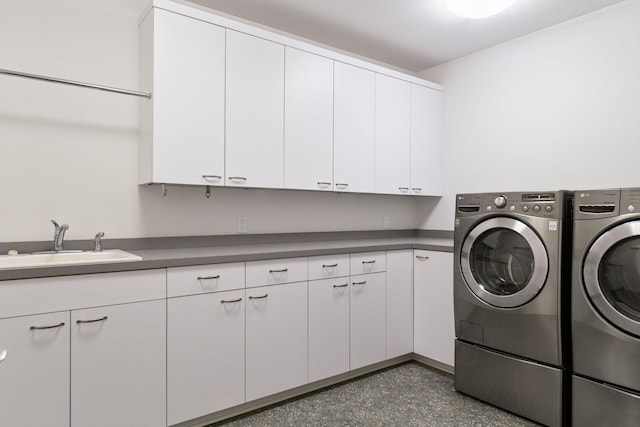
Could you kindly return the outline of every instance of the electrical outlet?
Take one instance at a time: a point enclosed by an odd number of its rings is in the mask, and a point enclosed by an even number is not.
[[[246,217],[238,217],[238,233],[248,233],[248,218]]]
[[[385,229],[389,229],[390,227],[390,217],[388,216],[384,216],[383,219],[383,228]]]

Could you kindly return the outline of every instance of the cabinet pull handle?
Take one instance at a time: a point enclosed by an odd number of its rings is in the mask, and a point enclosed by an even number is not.
[[[429,257],[428,256],[424,256],[416,255],[416,258],[419,259],[429,259]]]
[[[265,294],[261,296],[249,296],[249,299],[263,299],[268,297],[268,294]]]
[[[346,284],[338,285],[333,285],[334,288],[343,288],[348,286],[348,283],[344,283]]]
[[[366,284],[366,279],[365,281],[357,282],[352,282],[353,285],[362,285]]]
[[[7,355],[7,350],[5,349],[0,351],[0,362],[2,362],[6,359]]]
[[[318,185],[323,186],[330,186],[331,184],[331,182],[326,182],[321,181],[317,182]]]
[[[336,183],[335,185],[336,187],[347,188],[349,184],[347,183]]]
[[[287,272],[288,270],[288,268],[284,268],[284,269],[273,270],[269,270],[269,273],[278,273]]]
[[[409,187],[398,187],[398,189],[402,192],[407,192],[409,191]]]
[[[412,191],[419,193],[422,191],[422,188],[418,187],[414,187],[413,186]]]
[[[211,180],[216,180],[216,181],[221,179],[222,177],[218,175],[202,175],[202,178],[208,181]]]
[[[238,299],[230,300],[221,300],[221,303],[224,304],[236,303],[242,301],[242,298],[236,298]]]
[[[31,325],[30,330],[43,330],[50,329],[59,328],[65,325],[65,322],[60,322],[59,324],[44,326],[32,326]]]
[[[369,261],[362,261],[362,264],[372,264],[376,262],[376,260],[373,260]]]
[[[220,275],[217,275],[213,276],[201,276],[197,277],[197,280],[201,281],[202,280],[208,280],[219,279],[220,277]]]
[[[99,322],[107,320],[108,317],[107,316],[103,316],[105,317],[95,319],[87,320],[77,320],[76,323],[79,324],[92,323]]]
[[[334,263],[336,264],[331,264],[327,265],[323,264],[322,267],[325,268],[334,268],[338,266],[338,263]]]
[[[239,181],[246,182],[247,178],[246,177],[242,177],[236,176],[238,177],[229,177],[228,179],[235,182],[235,181]]]

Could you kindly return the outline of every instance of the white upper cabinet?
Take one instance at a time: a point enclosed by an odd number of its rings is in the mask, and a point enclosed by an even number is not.
[[[333,187],[333,60],[290,47],[286,47],[285,52],[285,169],[284,176],[286,188],[294,189],[331,191]]]
[[[153,182],[198,185],[223,185],[225,160],[224,134],[225,84],[225,28],[160,9],[154,8],[140,26],[140,80],[141,89],[152,93],[152,99],[140,101],[140,163],[139,180],[141,184]]]
[[[339,62],[334,62],[334,188],[336,191],[374,193],[374,133],[375,111],[375,73],[365,69]]]
[[[227,30],[226,79],[226,186],[282,188],[284,183],[284,45],[232,30]]]
[[[376,73],[375,124],[375,192],[387,194],[410,194],[411,180],[410,166],[411,158],[411,84],[406,81]]]
[[[443,92],[411,83],[411,194],[437,196],[442,195],[441,146],[442,96]]]

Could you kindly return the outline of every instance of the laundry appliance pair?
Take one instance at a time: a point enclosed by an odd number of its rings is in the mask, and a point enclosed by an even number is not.
[[[548,426],[572,425],[577,427],[604,426],[628,427],[640,425],[640,188],[605,190],[463,194],[457,195],[454,240],[455,258],[454,291],[456,331],[455,386],[457,390]]]

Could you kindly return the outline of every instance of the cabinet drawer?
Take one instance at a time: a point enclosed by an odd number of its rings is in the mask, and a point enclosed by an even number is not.
[[[167,271],[167,293],[168,297],[181,296],[239,289],[245,288],[245,275],[244,262],[235,263],[169,268]]]
[[[166,273],[165,269],[80,275],[5,281],[0,281],[0,318],[92,307],[127,303],[166,298]]]
[[[355,253],[350,255],[350,274],[355,275],[379,272],[382,272],[386,270],[386,254],[383,250],[382,252],[377,252]]]
[[[319,256],[309,257],[308,262],[308,270],[309,280],[325,279],[327,278],[348,276],[350,274],[349,261],[349,254],[339,254],[337,255]]]
[[[307,257],[301,257],[299,258],[293,258],[273,260],[257,261],[246,262],[246,287],[252,287],[295,282],[307,280]]]

